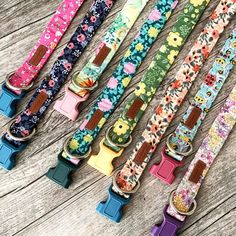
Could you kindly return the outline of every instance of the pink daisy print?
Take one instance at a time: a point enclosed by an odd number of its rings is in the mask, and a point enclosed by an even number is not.
[[[129,62],[125,64],[124,67],[124,72],[128,74],[133,74],[135,71],[135,65],[133,63]]]
[[[105,112],[110,110],[113,106],[112,107],[112,102],[107,98],[102,99],[99,103],[98,101],[98,106],[100,110]]]
[[[113,77],[111,77],[107,85],[107,87],[113,89],[117,87],[118,83],[117,79]]]

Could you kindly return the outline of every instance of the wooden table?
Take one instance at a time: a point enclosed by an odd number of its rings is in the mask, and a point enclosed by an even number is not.
[[[177,179],[171,186],[167,186],[156,180],[146,171],[142,179],[142,185],[124,212],[124,218],[120,224],[114,224],[95,212],[98,202],[107,197],[107,189],[112,179],[104,176],[84,163],[80,169],[73,176],[74,181],[71,187],[67,190],[60,187],[44,176],[45,172],[56,163],[57,155],[61,150],[63,142],[67,137],[72,135],[79,126],[80,122],[104,86],[156,1],[151,0],[131,31],[117,54],[103,75],[98,89],[81,108],[81,114],[77,122],[73,123],[52,109],[53,103],[40,123],[38,130],[27,149],[20,154],[17,159],[17,167],[8,172],[0,168],[0,235],[55,236],[87,236],[91,235],[108,236],[120,235],[125,236],[149,235],[151,226],[162,219],[162,210],[167,201],[169,194],[176,187],[188,166],[193,156],[189,157],[184,166],[177,171]],[[210,171],[197,199],[198,205],[197,211],[187,221],[180,235],[187,236],[199,235],[204,236],[236,235],[236,176],[235,172],[236,164],[236,130],[234,130],[228,140]],[[26,0],[0,0],[0,77],[2,83],[6,75],[20,66],[59,4],[61,0]],[[127,148],[122,157],[115,161],[115,166],[119,167],[123,164],[130,153],[153,111],[162,97],[168,85],[176,73],[197,36],[201,31],[219,0],[212,0],[178,57],[155,96],[145,115],[135,130],[133,143]],[[144,73],[161,44],[187,1],[181,0],[170,20],[139,70],[136,76],[123,97],[117,110],[110,119],[93,145],[93,152],[99,151],[98,145],[106,130],[118,116],[127,99]],[[160,144],[150,165],[160,160],[160,151],[166,140],[166,136],[175,129],[190,101],[193,97],[211,66],[214,59],[235,25],[236,18],[234,17],[208,59],[176,117],[167,131],[165,137]],[[202,140],[236,81],[236,69],[234,68],[197,135],[193,144],[195,153]],[[80,11],[54,54],[43,70],[30,93],[22,100],[18,111],[20,112],[42,79],[50,69],[58,55],[76,28],[78,23],[91,4],[92,0],[87,0]],[[120,11],[126,0],[119,0],[85,52],[75,66],[75,70],[81,69],[118,12]],[[0,119],[1,133],[6,130],[10,120],[1,116]],[[63,96],[63,88],[56,98],[58,99]]]

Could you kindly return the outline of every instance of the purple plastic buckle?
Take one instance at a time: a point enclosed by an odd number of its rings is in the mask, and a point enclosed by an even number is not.
[[[180,161],[180,162],[169,156],[165,153],[166,148],[165,146],[161,152],[161,154],[162,158],[160,163],[158,164],[153,164],[149,171],[153,176],[161,180],[169,185],[172,184],[175,178],[175,177],[174,173],[176,168],[181,166],[185,163],[182,161]]]
[[[185,221],[182,222],[169,215],[167,212],[169,205],[166,205],[163,211],[164,220],[163,221],[161,224],[153,226],[151,230],[151,235],[154,236],[176,236],[177,231],[184,225]]]

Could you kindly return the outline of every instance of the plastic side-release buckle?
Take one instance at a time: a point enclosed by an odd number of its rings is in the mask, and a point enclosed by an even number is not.
[[[65,188],[68,188],[70,185],[72,181],[71,176],[72,172],[76,170],[79,166],[80,165],[76,165],[67,160],[60,154],[58,156],[58,162],[56,166],[57,167],[50,168],[46,174],[47,177],[51,180]]]
[[[96,155],[92,155],[88,161],[87,163],[91,166],[99,171],[105,175],[110,176],[112,173],[114,169],[112,162],[114,158],[121,156],[123,150],[122,148],[119,152],[115,152],[108,147],[107,148],[104,144],[105,139],[103,139],[100,143],[100,150],[98,154]]]
[[[174,172],[176,168],[181,166],[185,163],[182,161],[180,161],[180,162],[170,157],[165,153],[166,147],[164,147],[161,152],[162,159],[160,163],[152,165],[152,166],[149,171],[154,177],[158,178],[164,182],[168,184],[172,184],[175,178]]]
[[[164,220],[163,221],[161,224],[153,226],[151,230],[151,235],[154,236],[175,236],[178,230],[183,226],[185,222],[183,220],[183,222],[176,219],[167,213],[168,205],[166,205],[163,211]]]
[[[116,193],[112,190],[112,186],[111,185],[108,191],[109,191],[109,196],[107,200],[105,201],[100,202],[96,209],[97,213],[98,212],[109,219],[117,223],[119,223],[122,217],[122,208],[130,202],[130,196],[129,198],[125,198]]]
[[[81,97],[76,94],[69,89],[69,85],[65,87],[65,94],[62,100],[56,101],[55,106],[54,104],[54,109],[61,113],[63,115],[74,121],[76,120],[79,114],[79,112],[78,108],[81,102],[82,102],[88,99],[89,95],[88,93],[85,97]]]
[[[11,144],[5,139],[2,137],[0,140],[0,166],[8,170],[11,170],[15,165],[15,158],[17,154],[25,148],[27,144],[23,144],[19,147],[16,147]]]
[[[6,87],[6,84],[3,84],[1,88],[0,95],[0,113],[5,116],[10,118],[14,116],[16,112],[16,107],[17,101],[18,101],[24,97],[25,93],[20,93],[22,94],[18,95],[14,93]]]

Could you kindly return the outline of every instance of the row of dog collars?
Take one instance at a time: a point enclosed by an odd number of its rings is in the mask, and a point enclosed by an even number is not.
[[[138,189],[140,185],[139,180],[166,130],[217,41],[236,11],[236,0],[221,0],[217,7],[191,49],[148,123],[135,148],[122,169],[114,173],[112,184],[109,189],[109,198],[98,205],[97,211],[117,223],[122,219],[122,207],[130,202],[131,197]],[[58,165],[47,172],[47,177],[67,189],[72,182],[71,173],[79,168],[81,162],[90,156],[91,150],[91,145],[107,120],[115,109],[120,99],[167,21],[178,2],[174,0],[158,0],[139,32],[110,78],[106,86],[100,94],[72,138],[66,140],[62,151],[58,156]],[[105,138],[101,141],[99,153],[90,157],[88,164],[104,174],[110,176],[114,169],[112,163],[113,159],[122,155],[123,151],[132,141],[132,133],[169,69],[206,8],[210,0],[197,1],[189,0],[164,41],[143,77],[132,94],[127,101],[123,110],[116,122],[106,132]],[[22,113],[11,123],[8,130],[1,139],[0,148],[0,165],[9,170],[14,167],[16,155],[26,147],[28,142],[35,133],[37,124],[65,81],[76,62],[110,11],[115,1],[109,0],[96,0],[92,5],[66,46],[54,64],[48,75],[37,89]],[[152,166],[149,173],[168,184],[172,183],[175,179],[174,172],[176,168],[184,164],[184,159],[192,153],[193,148],[191,144],[200,126],[207,114],[235,63],[236,53],[236,27],[225,43],[177,128],[168,138],[165,148],[161,152],[161,162]],[[206,174],[220,150],[234,125],[236,120],[236,85],[225,103],[190,165],[188,170],[176,191],[171,194],[169,203],[164,210],[164,220],[162,224],[153,227],[151,235],[174,235],[182,226],[187,216],[192,214],[196,208],[195,197]],[[78,105],[82,102],[87,100],[92,90],[96,89],[99,78],[113,57],[148,1],[128,0],[107,31],[98,47],[82,70],[73,74],[71,81],[66,88],[64,98],[56,102],[55,109],[75,122],[79,114]],[[59,42],[83,1],[64,0],[47,26],[39,40],[21,67],[14,73],[8,76],[2,87],[0,98],[0,112],[6,116],[11,117],[16,113],[17,102],[22,98],[31,87],[38,74]]]

